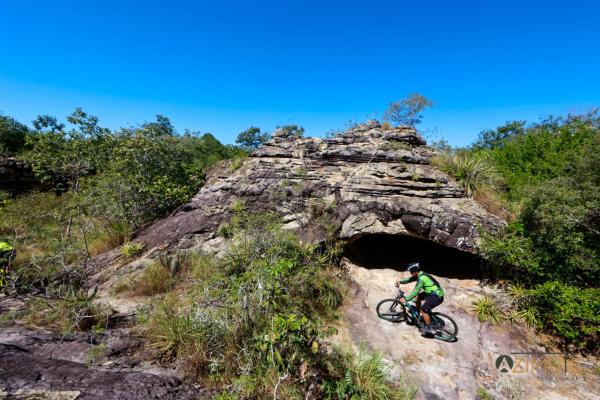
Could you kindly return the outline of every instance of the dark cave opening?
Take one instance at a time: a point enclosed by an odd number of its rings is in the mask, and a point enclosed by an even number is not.
[[[354,264],[370,269],[381,269],[386,268],[404,271],[407,265],[412,262],[419,262],[423,271],[448,278],[467,279],[483,279],[489,277],[479,256],[441,245],[431,241],[410,236],[383,234],[365,234],[354,237],[347,242],[344,249],[344,255]]]

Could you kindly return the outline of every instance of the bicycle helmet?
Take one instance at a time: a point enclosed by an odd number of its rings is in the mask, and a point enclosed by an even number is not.
[[[407,267],[407,271],[412,272],[416,272],[420,271],[420,266],[418,262],[414,262],[416,263],[410,263]]]

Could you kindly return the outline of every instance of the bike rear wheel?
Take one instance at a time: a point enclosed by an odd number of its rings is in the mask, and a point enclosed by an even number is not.
[[[406,314],[404,305],[396,299],[384,299],[377,304],[376,310],[379,317],[385,320],[393,322],[403,322],[406,318]]]
[[[438,325],[435,327],[436,331],[435,338],[444,341],[455,341],[458,333],[458,327],[456,323],[452,318],[445,314],[435,312],[431,314],[432,318],[432,322]]]

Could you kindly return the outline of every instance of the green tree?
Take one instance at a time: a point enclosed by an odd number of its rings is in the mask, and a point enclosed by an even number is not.
[[[27,127],[11,117],[0,115],[0,153],[16,154],[18,152],[23,148],[26,142],[26,137],[29,131]]]
[[[384,115],[384,121],[397,125],[402,125],[415,126],[423,121],[422,111],[433,106],[433,104],[431,100],[422,95],[414,92],[403,99],[390,104]]]
[[[166,135],[158,136],[139,135],[121,138],[113,150],[112,158],[107,171],[100,177],[96,186],[107,210],[111,210],[115,219],[123,218],[133,225],[137,225],[154,218],[162,216],[177,206],[189,200],[198,190],[202,182],[201,171],[193,168],[193,154],[180,138]]]
[[[252,126],[247,129],[239,134],[236,140],[236,143],[240,144],[242,147],[251,151],[259,147],[265,143],[270,139],[270,135],[266,132],[261,132],[261,129],[257,127]]]
[[[524,135],[526,122],[524,121],[508,121],[505,125],[501,126],[494,130],[485,130],[480,133],[477,141],[473,145],[474,148],[479,149],[492,149],[503,146],[507,138]]]
[[[37,118],[33,123],[36,129],[27,136],[27,146],[29,151],[24,154],[24,158],[29,162],[35,172],[42,180],[59,186],[64,183],[75,188],[81,177],[96,172],[107,163],[113,143],[112,133],[109,129],[98,126],[98,118],[88,114],[78,108],[66,119],[76,127],[67,131],[64,124],[59,123],[55,117],[44,115]]]

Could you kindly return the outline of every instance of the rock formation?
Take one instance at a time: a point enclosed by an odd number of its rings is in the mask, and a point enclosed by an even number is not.
[[[209,245],[215,240],[218,226],[230,219],[232,203],[242,201],[247,209],[253,212],[276,210],[281,214],[287,228],[295,230],[304,240],[316,242],[324,238],[325,230],[313,221],[314,214],[325,214],[329,222],[337,226],[337,236],[342,239],[351,239],[364,234],[379,233],[417,237],[466,252],[477,253],[478,227],[488,230],[498,229],[504,222],[487,212],[472,199],[467,197],[463,189],[447,175],[431,163],[435,153],[412,127],[385,128],[376,121],[369,121],[334,137],[325,139],[288,137],[284,132],[277,132],[271,140],[256,151],[237,169],[222,165],[214,169],[209,175],[207,183],[189,203],[181,207],[169,217],[157,222],[140,233],[136,240],[144,243],[150,248],[156,246],[170,246],[191,247]]]

